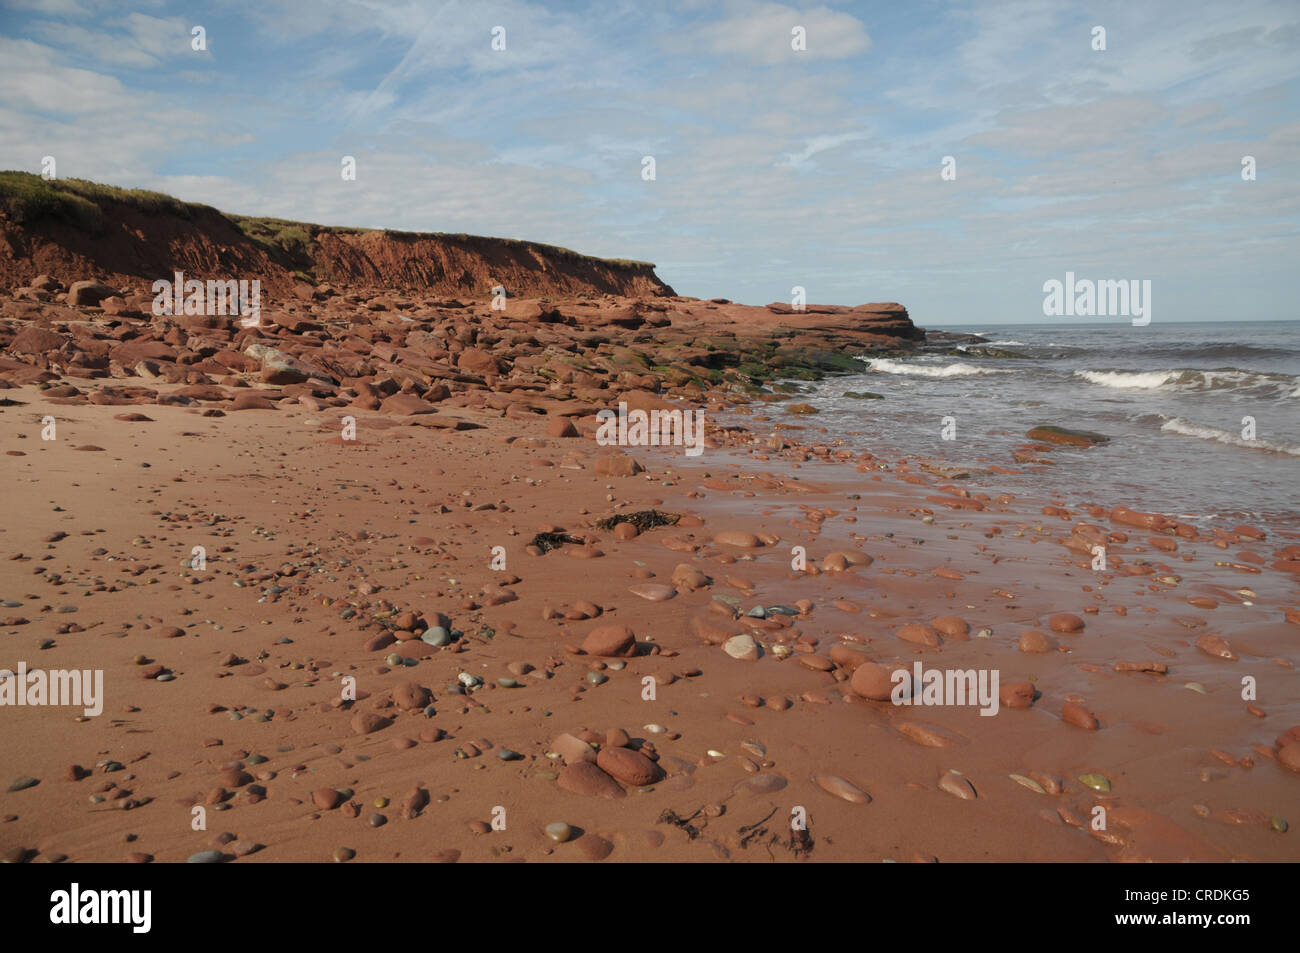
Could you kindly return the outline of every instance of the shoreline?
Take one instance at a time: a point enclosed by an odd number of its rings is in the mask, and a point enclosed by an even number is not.
[[[23,385],[5,395],[28,403],[3,417],[27,458],[8,457],[15,519],[5,529],[5,595],[31,623],[5,625],[8,667],[103,668],[108,695],[103,716],[77,724],[69,711],[7,710],[6,763],[41,783],[3,796],[5,848],[109,862],[144,853],[167,863],[210,849],[256,861],[329,861],[340,847],[362,860],[599,860],[1296,860],[1297,852],[1273,820],[1284,816],[1297,776],[1277,760],[1300,717],[1294,682],[1297,576],[1269,564],[1299,557],[1293,534],[1191,536],[1140,529],[1020,493],[980,499],[921,466],[810,446],[753,455],[713,428],[703,457],[634,449],[646,472],[630,475],[629,455],[597,453],[594,416],[569,416],[582,438],[552,436],[554,418],[461,407],[406,419],[328,407],[207,418],[187,407],[66,405]],[[867,700],[850,688],[863,656],[883,665],[997,669],[1005,696],[994,718],[968,708],[910,708]],[[564,747],[576,763],[589,753],[563,736],[651,754],[660,775],[650,785],[582,777],[605,797],[560,788]],[[652,509],[687,517],[627,539],[586,525],[612,513]],[[574,654],[594,628],[628,625],[642,647],[628,659]],[[440,649],[414,638],[382,645],[406,611],[465,635]],[[530,556],[526,540],[553,529],[593,539]],[[1069,533],[1083,523],[1098,526],[1111,562],[1105,574],[1089,567],[1090,531]],[[715,596],[750,607],[813,605],[796,615],[733,616]],[[756,638],[757,661],[731,657],[719,643],[745,633]],[[1219,634],[1238,660],[1211,656],[1195,640]],[[38,450],[40,417],[59,418],[59,440]],[[468,697],[449,690],[461,670],[485,681]],[[790,546],[803,545],[817,574],[792,571]],[[209,544],[206,572],[181,568],[198,544]],[[805,807],[809,839],[794,838],[785,819]],[[1083,621],[1080,634],[1051,631],[1054,615]],[[1044,652],[1020,651],[1025,630],[1042,631]],[[555,821],[570,825],[570,840],[553,843],[542,830]],[[1239,699],[1241,675],[1257,679],[1258,702]],[[356,446],[338,438],[345,413],[357,420]],[[207,832],[190,830],[193,806],[208,807]],[[357,678],[357,701],[340,699],[341,675]],[[45,543],[53,505],[66,537]],[[1092,790],[1078,776],[1105,775],[1110,792]],[[385,660],[394,649],[418,663],[399,670]],[[489,569],[493,545],[505,547],[506,569]],[[1090,830],[1094,807],[1107,808],[1107,829]],[[70,763],[92,772],[82,781],[64,781]],[[505,807],[506,830],[493,830],[494,808]],[[172,681],[139,677],[159,664]],[[140,801],[124,814],[102,805]]]

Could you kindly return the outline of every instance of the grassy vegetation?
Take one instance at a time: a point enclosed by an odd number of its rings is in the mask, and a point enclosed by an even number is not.
[[[145,212],[171,214],[190,221],[198,211],[217,211],[205,205],[184,202],[166,194],[145,190],[120,188],[79,179],[48,180],[26,171],[0,171],[0,206],[16,223],[31,224],[45,218],[53,218],[95,234],[105,226],[104,202],[115,201]],[[560,260],[595,261],[620,270],[654,267],[652,263],[623,259],[603,259],[585,255],[566,248],[516,239],[490,238],[459,233],[425,233],[357,227],[327,226],[274,218],[221,213],[252,240],[266,248],[275,258],[299,265],[309,262],[311,247],[318,234],[359,235],[377,231],[392,239],[408,241],[427,239],[464,242],[492,241],[525,251],[535,251]]]
[[[0,204],[10,218],[21,224],[31,224],[45,218],[57,219],[89,232],[100,232],[106,223],[102,207],[105,202],[115,201],[144,212],[172,214],[191,221],[196,211],[207,210],[206,206],[183,202],[166,194],[145,190],[119,188],[79,179],[63,179],[47,180],[38,175],[19,171],[2,171],[0,175]]]

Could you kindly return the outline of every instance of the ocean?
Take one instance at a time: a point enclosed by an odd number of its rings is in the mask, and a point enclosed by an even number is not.
[[[991,325],[979,328],[928,329],[933,342],[915,356],[863,359],[863,372],[817,382],[796,399],[816,406],[820,414],[799,419],[799,423],[823,427],[853,448],[908,454],[972,470],[968,488],[1059,497],[1068,503],[1091,502],[1164,512],[1201,525],[1257,521],[1300,529],[1300,321],[1227,323],[1075,324]],[[1039,424],[1100,432],[1110,442],[1087,448],[1060,447],[1047,455],[1056,465],[1030,468],[1015,462],[1011,449],[1026,443],[1025,432]],[[978,471],[988,463],[1025,471],[1017,477]],[[853,398],[846,392],[875,392],[881,399]],[[954,440],[942,439],[946,422]]]

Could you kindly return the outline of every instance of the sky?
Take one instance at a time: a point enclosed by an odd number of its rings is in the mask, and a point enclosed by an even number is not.
[[[1300,2],[1171,0],[1083,4],[1042,0],[787,4],[722,0],[546,2],[336,0],[106,3],[96,0],[0,0],[0,168],[41,172],[43,156],[55,157],[57,175],[164,192],[232,212],[340,225],[521,237],[600,256],[647,260],[679,294],[760,304],[790,300],[799,286],[810,304],[900,301],[921,326],[1058,321],[1043,314],[1046,281],[1151,280],[1151,320],[1268,320],[1300,317],[1294,276],[1300,259]],[[341,175],[344,155],[356,159],[355,181]],[[1255,179],[1242,178],[1245,156],[1254,157]]]

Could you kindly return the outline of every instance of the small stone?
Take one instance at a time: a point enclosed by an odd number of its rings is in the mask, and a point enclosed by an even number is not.
[[[940,779],[939,788],[947,793],[964,800],[974,800],[977,796],[975,790],[969,781],[964,777],[954,772],[950,771]]]
[[[1046,790],[1036,781],[1028,777],[1018,774],[1009,774],[1010,779],[1038,794],[1046,794]]]
[[[723,651],[734,659],[748,661],[756,661],[760,655],[760,649],[753,637],[747,634],[732,636],[723,643]]]
[[[846,779],[833,775],[819,775],[814,780],[825,791],[848,802],[856,804],[868,804],[871,800],[870,796]]]
[[[1105,793],[1111,791],[1111,782],[1106,776],[1096,773],[1083,774],[1078,776],[1079,781],[1091,788],[1100,792]]]
[[[188,857],[187,863],[203,864],[214,863],[221,863],[226,859],[226,855],[218,850],[208,850],[196,853]]]
[[[563,843],[569,840],[572,835],[572,830],[568,824],[561,822],[554,822],[546,826],[544,830],[547,837],[558,843]]]
[[[347,847],[340,846],[335,849],[333,853],[333,860],[337,863],[344,863],[349,861],[356,856],[355,850]]]

